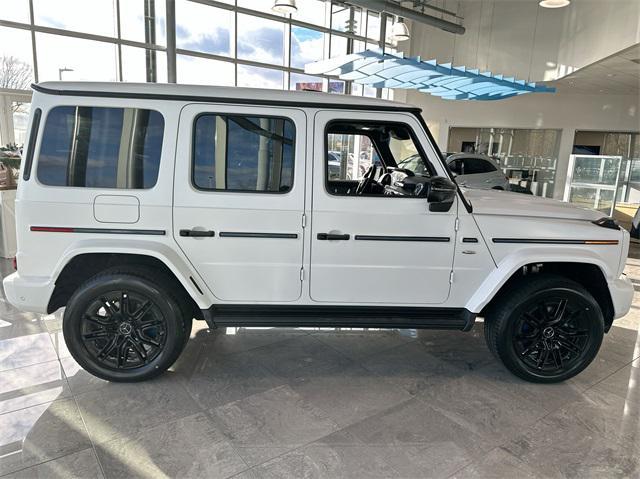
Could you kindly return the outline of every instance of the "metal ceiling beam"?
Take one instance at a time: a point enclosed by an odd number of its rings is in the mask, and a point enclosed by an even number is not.
[[[402,6],[387,0],[346,0],[347,3],[361,7],[379,11],[410,19],[417,22],[434,26],[448,32],[461,35],[465,33],[466,29],[461,25],[436,17],[419,12]]]

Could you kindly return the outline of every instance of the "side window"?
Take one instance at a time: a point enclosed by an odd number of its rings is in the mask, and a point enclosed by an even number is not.
[[[197,117],[194,124],[192,171],[193,183],[198,189],[232,191],[285,193],[292,189],[293,183],[295,137],[295,127],[292,121],[284,118],[230,115],[203,114]]]
[[[429,177],[433,175],[433,169],[426,159],[410,127],[400,123],[386,123],[371,121],[345,121],[341,120],[332,122],[327,126],[325,151],[327,191],[331,194],[342,196],[364,195],[368,196],[385,194],[385,175],[398,168],[408,170],[416,176]],[[364,178],[366,183],[356,187]]]
[[[374,147],[372,139],[368,136],[363,134],[349,133],[329,132],[327,139],[328,146],[327,157],[328,178],[330,181],[359,180],[362,178],[371,165],[382,166],[381,158]]]
[[[464,162],[464,174],[471,174],[488,173],[496,171],[496,168],[489,162],[485,160],[478,158],[468,158],[463,160]]]
[[[63,106],[53,108],[47,116],[37,163],[37,178],[42,184],[54,186],[136,189],[148,189],[156,185],[160,162],[164,129],[164,119],[160,113],[152,110],[128,108],[87,107]]]

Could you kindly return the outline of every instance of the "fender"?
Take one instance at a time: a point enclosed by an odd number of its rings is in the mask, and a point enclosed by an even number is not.
[[[607,279],[612,277],[603,259],[590,249],[580,249],[574,248],[570,249],[565,246],[561,248],[546,247],[530,247],[520,249],[505,257],[487,277],[466,304],[465,308],[474,313],[478,313],[489,303],[502,287],[519,269],[528,264],[557,262],[590,264],[598,267]]]
[[[153,257],[163,262],[173,273],[196,303],[200,309],[208,308],[213,304],[217,302],[204,281],[191,265],[188,260],[180,255],[177,250],[162,242],[145,239],[136,239],[128,238],[126,243],[118,244],[112,240],[100,239],[89,239],[75,241],[68,246],[55,267],[53,278],[58,278],[64,267],[75,257],[79,255],[93,253],[105,253],[136,254]],[[190,280],[189,276],[197,280],[202,291],[198,291]]]

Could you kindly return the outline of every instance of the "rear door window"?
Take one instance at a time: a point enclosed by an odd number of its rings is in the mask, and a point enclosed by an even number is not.
[[[46,119],[37,166],[37,178],[43,184],[53,186],[135,189],[151,189],[157,181],[160,162],[164,129],[164,119],[158,111],[143,109],[73,106],[60,106],[52,109]]]
[[[266,193],[285,193],[291,190],[293,183],[295,135],[295,126],[291,120],[278,117],[232,115],[219,114],[202,114],[195,120],[193,144],[193,153],[192,180],[195,187],[202,190]]]

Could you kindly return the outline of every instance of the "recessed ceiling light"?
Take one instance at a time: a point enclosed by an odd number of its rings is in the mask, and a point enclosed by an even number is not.
[[[569,5],[570,4],[570,0],[540,0],[539,5],[545,8],[561,8]]]

